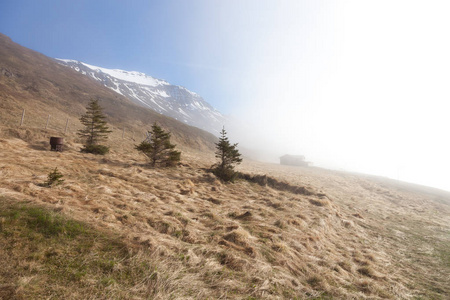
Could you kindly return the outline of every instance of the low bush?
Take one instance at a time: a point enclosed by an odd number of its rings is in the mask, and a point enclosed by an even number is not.
[[[63,183],[65,181],[62,179],[60,179],[64,176],[57,170],[56,166],[55,169],[53,171],[48,174],[47,181],[45,181],[42,185],[42,186],[49,187],[59,185]]]
[[[239,174],[236,172],[231,168],[226,168],[214,167],[216,168],[212,169],[213,174],[215,175],[222,180],[226,182],[233,182],[237,179],[238,179]]]
[[[81,152],[88,153],[96,154],[100,155],[104,155],[108,153],[109,151],[109,147],[102,145],[85,145],[81,150]]]

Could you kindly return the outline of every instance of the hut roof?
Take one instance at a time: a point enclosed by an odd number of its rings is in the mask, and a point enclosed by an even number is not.
[[[295,159],[304,160],[305,158],[305,156],[301,155],[291,155],[287,154],[282,156],[281,155],[280,159],[283,158],[291,158]]]

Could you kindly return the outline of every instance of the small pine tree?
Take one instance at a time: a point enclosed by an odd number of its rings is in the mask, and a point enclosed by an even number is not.
[[[136,145],[136,149],[144,153],[150,160],[150,165],[153,167],[159,166],[168,167],[175,166],[180,160],[181,152],[174,150],[176,145],[170,143],[171,132],[166,132],[159,126],[155,122],[152,126],[152,130],[149,133],[151,137],[150,141],[146,140],[137,146]]]
[[[78,135],[85,140],[84,148],[81,150],[84,152],[99,154],[104,154],[108,152],[109,148],[105,146],[99,145],[99,143],[106,140],[109,133],[113,132],[110,131],[105,120],[106,116],[103,114],[102,109],[98,102],[98,99],[91,99],[91,100],[86,108],[87,110],[86,114],[81,116],[80,121],[85,127],[78,131]]]
[[[225,129],[223,128],[220,134],[219,141],[216,145],[215,157],[220,160],[217,164],[213,165],[213,173],[223,181],[229,181],[233,182],[236,178],[237,174],[234,170],[234,165],[240,164],[242,161],[241,155],[238,150],[237,147],[238,144],[231,144],[227,138]]]
[[[55,185],[59,185],[63,183],[64,181],[65,180],[61,179],[63,176],[57,169],[57,167],[55,167],[55,168],[53,171],[48,174],[47,180],[48,181],[44,182],[43,186],[50,187]]]

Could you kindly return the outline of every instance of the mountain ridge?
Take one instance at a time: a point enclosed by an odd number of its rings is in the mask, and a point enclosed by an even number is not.
[[[197,127],[212,133],[216,134],[225,123],[226,118],[199,95],[182,86],[173,85],[164,80],[158,79],[144,73],[137,71],[129,71],[118,69],[110,69],[96,66],[75,60],[55,58],[55,60],[60,64],[68,67],[99,82],[108,88],[126,97],[138,105],[152,109],[159,113],[173,118],[186,124]]]

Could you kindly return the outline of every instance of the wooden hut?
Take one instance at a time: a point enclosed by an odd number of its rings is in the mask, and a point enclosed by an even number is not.
[[[286,155],[280,157],[280,164],[283,165],[302,166],[308,166],[308,162],[305,161],[305,157],[302,155],[290,155],[286,154]]]

